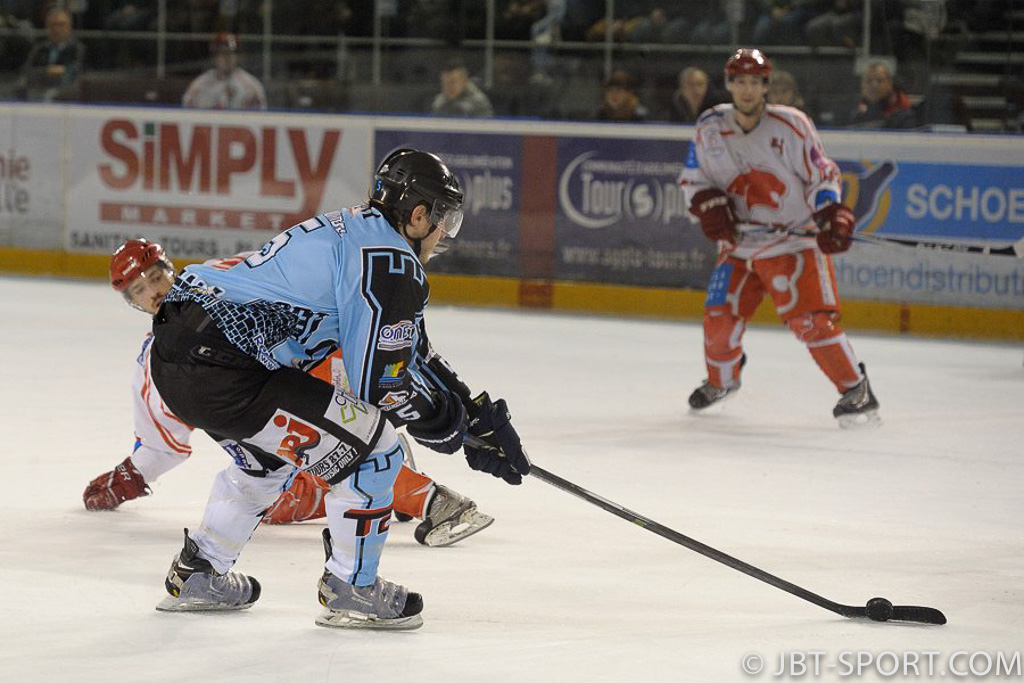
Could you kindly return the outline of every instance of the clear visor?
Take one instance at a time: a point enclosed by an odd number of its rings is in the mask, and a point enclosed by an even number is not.
[[[166,296],[174,280],[174,273],[172,268],[159,262],[150,266],[140,273],[122,293],[126,301],[133,307],[151,314],[155,314]]]
[[[435,200],[434,204],[431,211],[431,223],[439,227],[447,238],[454,238],[458,233],[462,225],[464,214],[461,208],[453,207],[441,200]]]

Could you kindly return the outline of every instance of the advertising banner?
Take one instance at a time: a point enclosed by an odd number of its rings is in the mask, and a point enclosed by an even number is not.
[[[43,108],[27,108],[19,111],[18,115],[0,117],[0,245],[27,248],[59,250],[63,243],[64,197],[63,172],[64,118],[58,110]]]
[[[677,183],[689,142],[677,139],[648,139],[568,137],[560,139],[558,148],[555,274],[558,279],[650,286],[704,288],[708,280],[714,261],[714,247],[690,219],[683,193]]]
[[[139,236],[156,239],[175,257],[207,258],[256,248],[273,235],[315,214],[360,202],[366,195],[370,129],[336,119],[286,115],[254,116],[138,109],[134,110],[93,110],[70,118],[68,191],[67,250],[109,253],[124,239]]]
[[[464,208],[465,218],[462,230],[450,249],[443,257],[431,261],[430,270],[440,272],[511,277],[521,276],[520,223],[520,204],[522,173],[522,136],[499,134],[472,134],[377,129],[375,136],[375,157],[378,163],[388,152],[401,147],[410,147],[438,154],[458,178],[465,194]]]
[[[1024,176],[1018,167],[918,162],[840,160],[846,201],[854,209],[859,233],[929,242],[1004,247],[1024,239]],[[838,284],[844,296],[860,299],[967,305],[1024,310],[1024,260],[1010,255],[970,254],[894,244],[858,244],[847,253],[834,258]]]

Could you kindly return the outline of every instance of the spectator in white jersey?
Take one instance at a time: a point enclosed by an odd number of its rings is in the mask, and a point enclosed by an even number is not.
[[[700,412],[737,391],[746,357],[742,342],[747,323],[765,297],[770,296],[781,319],[807,348],[813,358],[841,395],[832,413],[842,427],[877,422],[878,403],[870,387],[863,364],[858,362],[840,322],[840,304],[830,255],[848,250],[855,226],[854,214],[841,202],[841,176],[837,165],[826,155],[812,121],[797,108],[767,103],[772,64],[760,49],[739,49],[726,61],[725,76],[732,103],[717,105],[700,116],[680,181],[703,233],[720,247],[703,308],[704,348],[708,377],[689,397],[690,408]]]
[[[124,502],[151,495],[152,486],[162,475],[184,463],[191,455],[191,427],[168,410],[152,382],[150,368],[152,335],[146,335],[136,359],[136,370],[132,389],[135,440],[133,452],[112,470],[95,477],[86,488],[82,498],[86,509],[96,511],[114,510]],[[478,511],[473,501],[415,470],[408,443],[403,441],[407,464],[403,465],[395,484],[394,510],[397,517],[404,520],[415,518],[422,520],[414,532],[415,539],[425,546],[448,546],[484,529],[493,522],[493,518]],[[156,313],[171,287],[175,276],[173,265],[160,244],[142,239],[131,239],[121,244],[111,257],[109,271],[111,287],[122,295],[132,307],[151,315]],[[263,514],[263,523],[286,524],[325,517],[324,497],[330,486],[307,472],[299,471],[280,496]],[[348,389],[347,377],[341,370],[341,355],[336,351],[310,370],[312,375],[328,383],[337,383],[341,389]],[[246,258],[248,253],[207,261],[207,265],[227,269]],[[234,455],[243,446],[226,439],[220,444],[229,455]]]
[[[413,629],[422,624],[423,597],[377,575],[393,508],[393,487],[404,459],[395,427],[404,425],[408,434],[429,449],[451,454],[464,449],[469,466],[518,485],[531,468],[504,400],[492,401],[485,391],[472,399],[470,390],[430,344],[423,319],[430,290],[423,264],[461,230],[463,193],[455,175],[436,155],[404,148],[385,157],[371,181],[368,203],[314,216],[275,236],[254,254],[227,270],[205,265],[189,266],[179,275],[154,318],[151,369],[154,383],[172,413],[219,439],[233,439],[244,448],[216,479],[200,528],[186,535],[183,549],[173,561],[165,583],[168,595],[157,608],[166,611],[236,610],[250,607],[261,595],[258,581],[231,569],[258,524],[262,510],[276,497],[279,485],[298,470],[307,471],[331,485],[324,498],[328,526],[324,534],[326,560],[319,586],[320,626],[347,628]],[[352,391],[345,392],[304,372],[339,350]]]
[[[236,36],[230,33],[219,33],[212,39],[210,47],[213,67],[194,79],[183,96],[182,105],[189,108],[244,110],[262,110],[267,108],[267,101],[264,87],[256,77],[238,66],[238,42]]]

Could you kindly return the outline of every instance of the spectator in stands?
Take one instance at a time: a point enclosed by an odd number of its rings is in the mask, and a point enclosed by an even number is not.
[[[635,43],[665,43],[669,44],[688,43],[693,27],[697,22],[697,18],[705,15],[706,0],[675,0],[658,2],[639,22],[635,28],[631,37]]]
[[[805,100],[799,91],[797,82],[793,74],[787,71],[775,69],[771,76],[767,96],[768,103],[791,106],[806,112]]]
[[[669,119],[675,122],[691,124],[695,122],[702,112],[714,105],[723,102],[724,98],[710,85],[709,78],[706,72],[698,68],[690,66],[682,70],[678,77],[678,87],[673,94]]]
[[[220,33],[215,36],[209,47],[214,66],[193,80],[184,94],[182,103],[183,107],[206,109],[260,110],[268,108],[264,87],[257,78],[238,66],[238,45],[236,36],[229,33]]]
[[[750,41],[757,45],[801,45],[805,25],[816,13],[816,0],[757,0],[760,11],[753,28]]]
[[[862,97],[852,116],[851,126],[870,128],[911,128],[917,125],[916,111],[906,93],[895,85],[891,69],[885,61],[876,60],[868,64],[862,77],[861,86]]]
[[[616,42],[624,42],[632,40],[634,32],[649,17],[651,9],[649,0],[617,0],[614,7],[615,13],[610,28],[612,40]],[[607,17],[602,17],[595,22],[587,29],[585,39],[590,42],[605,42],[609,29]],[[593,3],[597,6],[601,3]]]
[[[547,15],[547,0],[504,0],[499,6],[495,29],[495,37],[500,40],[531,40],[531,27]]]
[[[712,0],[712,2],[706,2],[695,17],[695,22],[689,34],[689,38],[686,42],[697,45],[721,45],[731,42],[732,24],[726,10],[726,5],[730,4],[732,0]],[[741,5],[741,9],[745,6]]]
[[[460,61],[452,61],[445,66],[440,75],[441,92],[436,95],[431,105],[431,113],[440,116],[463,117],[490,117],[494,115],[494,109],[489,99],[479,86],[470,79],[466,65]]]
[[[808,44],[813,47],[838,47],[855,48],[860,43],[863,20],[862,8],[864,0],[832,0],[831,7],[826,11],[811,18],[805,26],[805,37]]]
[[[73,36],[71,15],[63,9],[51,9],[46,15],[46,38],[34,45],[22,69],[19,91],[25,99],[48,101],[56,99],[74,99],[78,79],[82,72],[85,54],[85,46]]]
[[[645,121],[648,117],[648,109],[641,103],[637,93],[636,80],[631,74],[623,70],[616,70],[604,81],[603,88],[602,101],[595,117],[600,120],[617,121]]]
[[[0,36],[0,71],[8,71],[15,72],[24,64],[32,48],[33,28],[28,18],[31,13],[30,2],[16,3],[4,2],[0,10],[0,29],[4,29],[5,34]]]

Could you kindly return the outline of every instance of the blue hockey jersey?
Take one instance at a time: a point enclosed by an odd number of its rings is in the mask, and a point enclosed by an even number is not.
[[[306,371],[340,348],[353,395],[378,407],[400,424],[432,416],[436,412],[434,395],[441,383],[426,365],[435,357],[426,338],[423,315],[430,295],[424,267],[410,247],[377,210],[362,205],[317,215],[279,234],[241,262],[227,270],[208,265],[187,266],[168,294],[167,301],[193,301],[202,306],[230,343],[271,370],[289,366]]]

